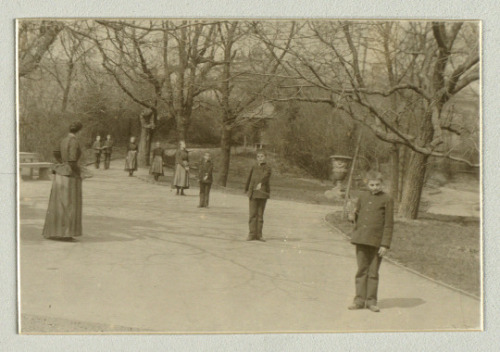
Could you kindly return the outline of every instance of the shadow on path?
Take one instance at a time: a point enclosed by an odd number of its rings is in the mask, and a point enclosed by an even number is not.
[[[140,233],[135,234],[131,229],[135,226],[149,226],[151,222],[145,221],[118,219],[112,217],[85,215],[83,222],[83,235],[74,239],[74,241],[65,240],[67,241],[53,240],[59,242],[76,243],[74,242],[88,243],[126,241],[131,241],[139,239],[142,237]],[[44,225],[45,211],[32,208],[21,204],[20,211],[21,215],[20,232],[21,241],[36,242],[46,241],[47,239],[43,238],[42,231]],[[38,219],[36,223],[23,224],[22,219]],[[114,233],[117,233],[121,235],[113,235],[107,229],[112,228]]]
[[[412,308],[423,304],[427,302],[420,298],[388,298],[390,299],[385,299],[379,300],[378,305],[381,309],[398,308]]]

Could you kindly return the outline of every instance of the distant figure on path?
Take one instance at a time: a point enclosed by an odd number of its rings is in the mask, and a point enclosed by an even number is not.
[[[212,164],[210,153],[205,152],[203,157],[199,164],[199,172],[200,198],[199,207],[209,207],[209,196],[211,187],[213,180],[213,162]]]
[[[355,223],[355,228],[350,240],[356,247],[356,253],[358,269],[355,278],[356,293],[353,304],[347,308],[351,310],[367,308],[374,312],[381,311],[377,305],[377,297],[379,278],[379,270],[383,256],[387,253],[391,243],[393,230],[393,201],[390,196],[382,191],[383,175],[378,172],[369,172],[366,176],[365,181],[370,192],[364,192],[358,199],[353,212],[349,214],[349,219]]]
[[[98,169],[99,169],[100,165],[101,154],[102,150],[102,146],[101,137],[98,135],[92,146],[93,151],[94,149],[95,159],[95,168]]]
[[[138,170],[137,169],[137,158],[138,146],[135,142],[135,137],[131,137],[130,142],[127,147],[127,153],[125,161],[125,166],[124,170],[129,172],[129,177],[133,176],[134,171]]]
[[[54,156],[58,162],[54,168],[54,178],[50,195],[49,202],[42,234],[44,238],[60,240],[69,240],[82,235],[82,180],[78,163],[82,153],[80,143],[76,137],[83,125],[79,122],[74,122],[70,126],[68,135],[62,139],[58,147],[54,152]]]
[[[180,141],[178,150],[175,156],[175,168],[173,182],[172,186],[177,189],[176,195],[180,195],[185,196],[184,189],[188,189],[190,185],[189,180],[189,158],[187,149],[184,141]]]
[[[105,156],[104,165],[104,169],[109,169],[110,165],[111,158],[113,145],[113,142],[111,138],[111,135],[108,134],[105,141],[104,140],[103,148],[104,158]]]
[[[158,181],[159,177],[164,175],[163,165],[164,163],[164,150],[161,146],[160,142],[156,142],[155,145],[155,149],[153,149],[153,157],[152,162],[150,168],[150,174],[154,176],[155,181]]]
[[[249,234],[246,241],[258,240],[264,242],[265,242],[262,233],[264,218],[264,212],[267,200],[270,196],[270,184],[271,168],[266,163],[266,154],[262,151],[257,151],[257,162],[250,171],[245,188],[249,198]]]

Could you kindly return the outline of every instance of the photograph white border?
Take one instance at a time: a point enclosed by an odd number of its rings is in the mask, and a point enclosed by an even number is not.
[[[361,350],[365,348],[388,351],[404,349],[414,351],[436,350],[445,351],[491,350],[499,338],[498,302],[487,299],[500,291],[499,256],[500,245],[495,229],[500,228],[499,209],[499,189],[495,184],[495,177],[499,171],[500,128],[495,119],[500,107],[496,85],[499,80],[500,34],[500,9],[497,0],[468,1],[444,0],[422,0],[418,4],[395,0],[359,1],[311,0],[306,3],[292,0],[272,1],[215,1],[191,2],[173,4],[158,0],[142,1],[101,1],[71,2],[59,0],[44,2],[18,0],[11,2],[2,2],[0,51],[3,55],[0,66],[2,126],[0,133],[3,154],[0,160],[0,190],[3,200],[0,204],[2,239],[1,243],[0,288],[0,349],[49,351],[58,350],[72,351],[87,350],[105,350],[136,351],[172,350],[189,351],[222,350],[247,351]],[[161,13],[166,18],[180,17],[227,18],[271,18],[420,19],[477,19],[483,21],[482,81],[483,125],[483,243],[485,332],[427,333],[289,334],[231,335],[74,335],[25,336],[17,334],[17,263],[16,228],[17,224],[16,203],[16,155],[15,40],[15,19],[49,17],[61,18],[130,17],[158,17]]]

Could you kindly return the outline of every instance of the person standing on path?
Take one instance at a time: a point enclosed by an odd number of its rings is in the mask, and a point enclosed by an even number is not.
[[[188,189],[190,185],[189,182],[189,157],[187,149],[184,141],[180,141],[179,148],[176,153],[175,158],[175,168],[172,187],[177,189],[176,195],[180,195],[185,196],[184,189]]]
[[[199,164],[199,172],[200,198],[200,202],[198,207],[208,207],[209,203],[209,196],[211,187],[213,180],[213,162],[212,164],[210,153],[205,152],[203,157]]]
[[[73,122],[69,128],[69,134],[63,138],[53,154],[58,162],[54,168],[54,176],[44,226],[42,233],[43,237],[49,239],[72,241],[74,237],[82,236],[82,184],[81,171],[78,162],[82,154],[80,143],[77,138],[77,134],[83,127],[80,122]]]
[[[131,137],[130,142],[127,147],[127,155],[125,161],[125,166],[124,170],[129,172],[129,177],[133,176],[134,171],[138,170],[137,169],[137,157],[138,147],[136,143],[135,142],[135,137]]]
[[[245,190],[249,198],[249,234],[246,241],[258,240],[264,242],[265,242],[262,233],[264,218],[263,220],[266,203],[270,196],[270,183],[271,169],[266,162],[266,156],[263,151],[259,151],[256,156],[257,162],[251,169],[246,183]]]
[[[104,142],[103,148],[104,158],[104,169],[109,169],[110,165],[112,150],[113,146],[113,142],[111,138],[111,135],[108,134],[105,141]]]
[[[156,142],[155,144],[155,148],[153,151],[153,157],[150,169],[150,174],[154,176],[154,181],[158,181],[159,177],[164,175],[163,167],[164,161],[164,150],[161,146],[160,142]]]
[[[99,169],[100,165],[101,154],[102,150],[102,145],[101,138],[98,134],[92,146],[95,156],[95,168],[98,169]]]
[[[356,254],[358,269],[355,278],[356,293],[353,304],[347,308],[351,310],[367,308],[374,312],[381,311],[377,305],[377,296],[379,280],[379,269],[381,264],[382,258],[390,247],[393,231],[393,201],[390,196],[382,191],[383,175],[378,172],[369,172],[366,176],[365,181],[368,187],[369,191],[361,194],[357,201],[353,212],[349,214],[349,219],[355,223],[355,228],[351,237],[351,243],[356,246]]]

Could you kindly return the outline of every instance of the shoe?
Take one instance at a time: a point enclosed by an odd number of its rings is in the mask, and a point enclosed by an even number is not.
[[[256,239],[261,242],[265,242],[267,241],[263,238],[261,237]]]
[[[351,310],[355,310],[364,309],[364,305],[357,304],[353,304],[349,306],[348,309]]]
[[[256,240],[256,238],[250,235],[246,238],[246,241],[251,241]]]
[[[197,208],[202,208],[204,206],[198,205]]]
[[[371,306],[366,307],[373,312],[380,312],[380,308],[378,306],[374,305],[369,305]]]

